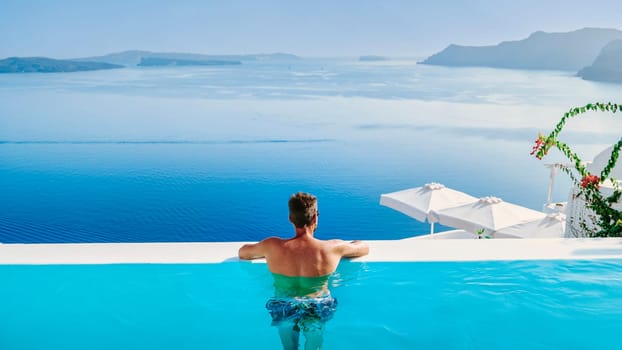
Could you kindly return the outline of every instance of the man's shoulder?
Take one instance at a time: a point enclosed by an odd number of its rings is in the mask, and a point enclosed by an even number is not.
[[[338,239],[331,239],[327,240],[324,240],[322,241],[328,244],[341,244],[345,242],[344,240]]]
[[[272,236],[266,238],[261,241],[262,244],[271,244],[280,243],[286,240],[276,236]]]
[[[339,255],[347,257],[356,257],[368,254],[368,246],[365,242],[356,240],[354,241],[347,241],[339,239],[334,239],[325,241],[326,247],[331,251]]]
[[[322,246],[323,244],[326,248],[333,249],[334,249],[344,244],[346,242],[340,239],[330,239],[328,240],[321,240]]]

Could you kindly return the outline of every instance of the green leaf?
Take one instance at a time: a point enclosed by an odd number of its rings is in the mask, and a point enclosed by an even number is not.
[[[609,178],[614,185],[614,193],[605,199],[594,183],[586,188],[579,187],[579,195],[583,196],[587,203],[589,208],[593,210],[597,217],[598,230],[593,230],[584,223],[578,223],[588,237],[622,237],[622,211],[615,210],[611,207],[622,198],[622,190],[619,186],[617,179]],[[575,176],[577,172],[582,178],[588,175],[586,168],[581,159],[568,145],[557,139],[565,125],[567,119],[571,118],[590,110],[595,111],[608,111],[612,113],[622,112],[622,104],[595,102],[582,106],[570,108],[562,117],[548,137],[544,137],[544,145],[535,153],[540,160],[546,156],[551,147],[555,147],[563,153],[574,165],[574,170],[566,168],[562,169],[576,186],[580,186],[579,179]],[[599,183],[603,183],[617,163],[622,145],[622,137],[615,146],[605,168],[601,171]],[[478,238],[492,238],[484,234],[484,230],[478,230]]]

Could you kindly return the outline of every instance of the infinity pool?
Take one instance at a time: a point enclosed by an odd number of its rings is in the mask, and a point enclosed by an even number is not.
[[[446,262],[363,263],[359,262],[343,262],[331,282],[332,293],[340,302],[334,318],[326,325],[324,349],[619,349],[618,333],[622,326],[622,260],[596,261]],[[0,350],[85,349],[239,349],[243,348],[278,349],[280,345],[276,330],[270,327],[270,318],[264,308],[265,301],[272,293],[271,277],[264,264],[232,263],[217,264],[22,265],[0,265]]]

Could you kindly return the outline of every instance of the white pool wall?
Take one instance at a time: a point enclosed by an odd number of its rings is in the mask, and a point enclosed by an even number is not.
[[[542,239],[430,239],[411,238],[400,240],[369,240],[370,254],[354,261],[371,262],[429,262],[452,261],[537,260],[561,260],[622,259],[622,238],[614,238],[566,239],[562,238]],[[221,242],[217,243],[128,243],[64,244],[0,244],[0,264],[128,264],[139,263],[174,264],[238,262],[237,253],[240,246],[248,242]],[[265,262],[261,259],[254,262]]]

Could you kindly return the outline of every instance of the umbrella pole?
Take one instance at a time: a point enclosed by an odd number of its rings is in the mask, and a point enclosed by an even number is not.
[[[432,236],[434,232],[434,222],[431,222],[430,225],[430,235]]]
[[[555,180],[556,174],[557,176],[558,169],[557,169],[554,164],[550,172],[550,179],[548,192],[547,199],[547,205],[550,205],[552,202],[553,192]]]

